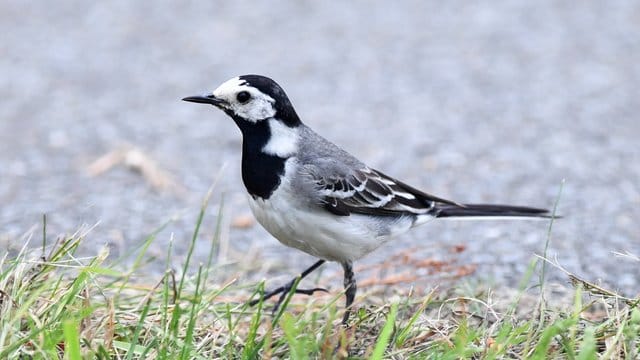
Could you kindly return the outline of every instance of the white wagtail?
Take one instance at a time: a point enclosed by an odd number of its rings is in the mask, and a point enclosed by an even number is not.
[[[379,247],[392,238],[434,218],[457,217],[550,217],[548,210],[528,207],[485,204],[463,204],[437,197],[419,190],[370,167],[319,135],[302,123],[286,94],[276,82],[267,77],[256,75],[244,75],[226,81],[211,93],[183,98],[184,101],[215,105],[231,117],[242,132],[242,178],[249,195],[249,203],[255,217],[264,228],[284,245],[298,249],[320,259],[291,282],[263,295],[262,301],[281,293],[273,312],[278,308],[298,278],[302,279],[327,261],[337,261],[343,266],[346,303],[343,325],[347,323],[356,292],[356,282],[352,264]],[[311,294],[324,288],[296,289],[296,293]]]

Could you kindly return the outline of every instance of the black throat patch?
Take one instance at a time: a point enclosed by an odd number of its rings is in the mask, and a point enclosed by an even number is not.
[[[259,121],[256,123],[251,123],[239,118],[232,116],[235,122],[240,129],[243,135],[242,162],[242,174],[243,182],[247,190],[252,197],[259,197],[264,199],[268,199],[279,185],[281,181],[280,177],[284,174],[285,163],[287,159],[265,153],[261,151],[267,143],[271,135],[268,121]]]

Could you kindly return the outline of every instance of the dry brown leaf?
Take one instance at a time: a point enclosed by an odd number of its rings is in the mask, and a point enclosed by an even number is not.
[[[129,145],[124,145],[101,156],[90,164],[87,168],[88,176],[98,176],[110,170],[116,166],[124,166],[142,175],[148,184],[157,191],[171,190],[179,192],[183,192],[183,188],[173,180],[171,176],[158,165],[158,163],[140,149]]]

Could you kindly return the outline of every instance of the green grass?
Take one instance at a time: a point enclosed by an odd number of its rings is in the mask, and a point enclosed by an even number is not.
[[[289,295],[286,307],[271,317],[271,302],[249,307],[246,302],[264,291],[264,283],[239,283],[224,279],[223,271],[211,261],[216,250],[217,234],[212,238],[208,264],[194,266],[189,261],[206,207],[206,200],[194,230],[187,258],[178,276],[171,269],[172,247],[168,248],[165,274],[153,278],[141,276],[148,256],[146,252],[155,239],[154,233],[140,245],[131,265],[124,271],[118,261],[107,262],[107,249],[88,259],[75,256],[78,247],[91,233],[81,232],[58,239],[55,244],[46,246],[46,229],[43,233],[43,247],[26,247],[16,255],[4,254],[0,259],[0,359],[200,359],[223,358],[239,359],[278,358],[447,359],[491,359],[514,358],[541,359],[631,359],[640,357],[640,311],[637,299],[619,298],[606,293],[588,297],[589,283],[577,281],[572,301],[565,307],[551,306],[543,296],[531,292],[523,285],[519,290],[495,292],[482,290],[482,285],[456,287],[392,297],[374,296],[375,290],[360,293],[358,307],[348,328],[340,326],[343,298],[341,292],[320,299]],[[540,264],[534,259],[524,283],[528,282]]]

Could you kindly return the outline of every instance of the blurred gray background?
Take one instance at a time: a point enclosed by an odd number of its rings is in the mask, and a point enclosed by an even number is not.
[[[88,255],[107,243],[115,257],[137,247],[147,235],[172,218],[173,222],[159,234],[150,252],[162,259],[173,240],[175,268],[181,265],[204,194],[218,177],[196,249],[196,261],[204,261],[214,233],[219,203],[224,199],[219,260],[277,264],[284,273],[294,274],[313,261],[309,256],[283,247],[251,220],[240,177],[240,133],[221,111],[179,101],[184,96],[199,94],[238,74],[256,73],[273,77],[287,91],[303,121],[372,166],[430,192],[462,202],[492,202],[551,207],[565,178],[559,209],[565,217],[554,225],[549,254],[569,270],[634,296],[640,288],[639,264],[612,254],[617,251],[640,254],[640,119],[640,3],[636,1],[486,1],[318,2],[293,0],[272,2],[227,1],[207,2],[62,1],[58,3],[3,1],[0,7],[0,246],[17,250],[32,232],[34,246],[38,246],[42,214],[47,213],[50,238],[96,224],[82,247]],[[433,259],[451,258],[451,246],[466,245],[466,251],[455,255],[458,263],[478,265],[475,276],[502,284],[514,284],[520,280],[533,254],[543,252],[548,222],[441,222],[430,223],[387,245],[363,263],[374,263],[405,248]],[[561,272],[552,270],[552,277],[564,282]]]

